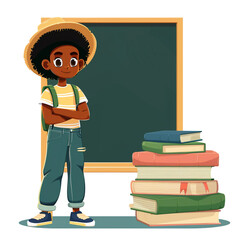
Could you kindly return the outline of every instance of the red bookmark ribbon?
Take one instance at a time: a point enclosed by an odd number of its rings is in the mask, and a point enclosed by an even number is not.
[[[180,194],[182,191],[185,192],[185,196],[187,191],[188,182],[181,182],[180,189]]]
[[[208,187],[207,182],[203,182],[204,186],[206,192],[209,192],[209,188]]]

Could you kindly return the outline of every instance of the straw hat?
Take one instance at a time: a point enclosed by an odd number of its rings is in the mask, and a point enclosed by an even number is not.
[[[73,29],[83,34],[88,41],[90,46],[89,51],[89,55],[87,59],[86,64],[85,66],[90,63],[95,53],[97,44],[96,41],[95,37],[87,27],[83,25],[76,22],[65,21],[64,19],[60,18],[49,18],[51,19],[45,21],[38,26],[38,32],[34,34],[25,48],[24,55],[25,62],[29,69],[31,70],[38,75],[39,75],[37,71],[34,69],[30,58],[32,49],[35,44],[41,36],[48,32],[56,30],[69,29]]]

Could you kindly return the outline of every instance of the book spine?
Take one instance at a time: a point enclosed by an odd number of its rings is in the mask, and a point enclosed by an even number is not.
[[[160,142],[177,143],[182,143],[181,140],[181,136],[183,135],[197,133],[202,131],[169,131],[159,132],[145,133],[144,135],[144,139],[145,141]],[[203,140],[201,139],[197,139],[199,140],[187,141],[189,142],[193,142]]]
[[[163,133],[156,135],[155,135],[152,133],[148,133],[144,134],[144,139],[145,141],[162,142],[171,142],[180,143],[180,138],[179,134],[175,134]]]
[[[214,194],[205,196],[195,196],[187,197],[184,199],[178,198],[177,200],[171,199],[169,199],[166,201],[159,199],[156,200],[157,204],[157,211],[155,214],[171,213],[178,212],[189,212],[200,211],[215,210],[223,208],[225,204],[225,195],[220,193],[216,193],[218,194]],[[195,197],[199,197],[198,201]]]
[[[212,181],[215,179],[213,178],[200,178],[198,179],[194,178],[190,178],[186,179],[185,177],[185,179],[181,178],[182,179],[176,178],[171,178],[173,179],[166,178],[162,179],[164,178],[159,179],[161,178],[154,178],[152,179],[148,178],[150,179],[146,178],[136,178],[135,181]]]
[[[157,149],[150,146],[147,145],[149,144],[145,141],[143,141],[142,144],[142,148],[144,151],[148,151],[153,152],[160,154],[163,154],[163,145],[161,144],[159,144],[157,150],[155,150]]]
[[[206,222],[202,223],[179,223],[175,224],[177,223],[172,224],[168,223],[168,224],[161,223],[155,224],[150,224],[146,218],[145,217],[145,221],[141,219],[140,220],[138,216],[140,212],[141,211],[135,211],[136,220],[151,227],[164,226],[182,226],[199,225],[220,225],[221,223],[220,224],[219,220],[215,222],[209,222],[211,223]],[[214,213],[218,213],[221,211],[219,210],[210,210],[208,211],[199,211],[199,213],[207,213],[205,212]],[[188,212],[187,214],[196,213],[194,212]],[[147,215],[151,216],[153,214],[147,213]],[[165,216],[164,213],[163,216]]]
[[[214,194],[218,192],[218,182],[217,180],[207,181],[183,181],[179,180],[175,181],[157,181],[147,180],[143,181],[139,180],[140,181],[131,181],[131,191],[133,194],[137,194],[162,195],[179,195],[196,196],[200,196]],[[169,189],[166,194],[163,189]],[[153,188],[154,190],[150,189],[150,186],[154,186]],[[145,187],[141,186],[144,183]],[[192,189],[196,190],[193,193]],[[140,187],[139,189],[139,184],[141,184]]]
[[[131,192],[134,193],[133,186],[133,185],[135,181],[133,179],[130,184]]]
[[[198,143],[200,142],[192,143],[176,143],[176,145],[201,145],[203,146],[203,150],[190,152],[191,151],[177,152],[163,152],[163,151],[164,146],[172,146],[175,144],[173,143],[157,142],[143,141],[142,144],[142,148],[144,151],[148,151],[160,154],[184,154],[195,153],[199,153],[206,152],[206,144],[204,143]]]
[[[219,164],[219,154],[213,151],[208,150],[204,153],[200,153],[180,154],[161,154],[155,153],[148,151],[134,152],[132,155],[132,162],[134,166],[218,166]]]

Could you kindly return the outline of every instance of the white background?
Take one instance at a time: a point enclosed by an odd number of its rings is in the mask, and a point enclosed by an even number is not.
[[[1,92],[0,96],[1,112],[1,167],[0,182],[1,186],[0,209],[0,223],[1,235],[8,239],[12,238],[29,239],[65,239],[70,238],[83,239],[117,239],[138,237],[140,239],[152,238],[185,239],[196,239],[211,238],[226,239],[232,233],[239,235],[239,163],[239,132],[240,116],[239,111],[240,99],[239,95],[240,85],[239,73],[240,65],[240,22],[238,1],[175,1],[171,0],[167,1],[103,1],[77,1],[73,0],[69,1],[23,1],[7,1],[0,7],[0,42],[0,60]],[[24,48],[31,36],[35,33],[41,17],[182,17],[184,44],[183,48],[184,116],[184,130],[203,130],[202,136],[207,145],[207,149],[217,151],[220,155],[220,166],[212,169],[212,176],[219,181],[219,191],[226,195],[226,204],[219,217],[232,223],[224,227],[200,229],[86,229],[45,229],[29,228],[19,225],[19,221],[35,216],[38,212],[37,206],[40,183],[40,109],[39,103],[40,93],[40,78],[29,70],[25,65],[23,55]],[[136,177],[136,173],[86,173],[86,192],[84,213],[93,216],[124,216],[135,215],[128,206],[132,201],[130,195],[130,182]],[[67,206],[66,189],[66,176],[63,177],[62,191],[54,215],[67,216],[71,213]]]

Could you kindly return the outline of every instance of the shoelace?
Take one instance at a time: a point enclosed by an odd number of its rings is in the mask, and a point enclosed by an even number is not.
[[[41,213],[39,214],[38,215],[34,217],[34,219],[39,220],[45,217],[45,214]]]
[[[77,214],[77,217],[84,220],[88,219],[89,217],[82,213],[80,214],[81,213]]]

